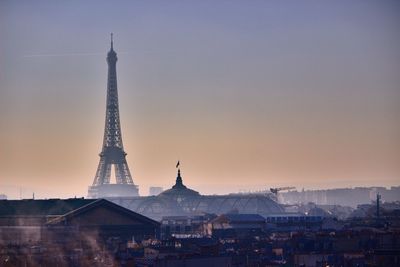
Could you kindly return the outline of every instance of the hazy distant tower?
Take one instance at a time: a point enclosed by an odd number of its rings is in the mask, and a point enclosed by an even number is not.
[[[117,197],[138,196],[138,191],[137,187],[133,182],[131,174],[125,157],[128,155],[124,152],[122,138],[119,114],[116,67],[117,55],[113,48],[113,36],[111,33],[111,48],[107,55],[108,71],[107,96],[106,107],[106,116],[102,152],[99,154],[100,160],[92,186],[89,187],[88,193],[88,197],[92,198],[111,197]],[[116,183],[111,185],[110,178],[113,170],[115,174]]]

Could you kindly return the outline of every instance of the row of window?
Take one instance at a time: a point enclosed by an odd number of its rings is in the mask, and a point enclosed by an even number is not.
[[[315,222],[322,221],[323,217],[321,216],[279,216],[277,217],[267,217],[266,220],[268,222],[272,222],[270,223],[277,222]]]

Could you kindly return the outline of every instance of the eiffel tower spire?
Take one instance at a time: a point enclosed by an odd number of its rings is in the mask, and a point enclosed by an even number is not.
[[[113,35],[111,32],[111,48],[107,55],[108,71],[107,93],[105,126],[104,133],[102,150],[100,154],[100,160],[92,186],[89,189],[89,197],[97,198],[110,196],[114,197],[123,196],[133,196],[138,195],[138,189],[134,184],[132,178],[126,159],[126,154],[123,147],[122,137],[119,113],[117,82],[116,65],[118,59],[113,47]],[[110,181],[112,167],[114,167],[116,182],[116,184],[111,184]]]

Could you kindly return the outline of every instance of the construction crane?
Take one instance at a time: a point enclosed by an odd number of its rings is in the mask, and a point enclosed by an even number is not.
[[[296,188],[291,186],[289,187],[284,187],[274,188],[270,188],[270,192],[272,193],[272,199],[278,202],[282,202],[281,196],[277,194],[281,191],[296,189]]]
[[[278,188],[270,188],[271,193],[275,194],[276,195],[279,193],[277,192],[288,190],[292,190],[297,188],[293,187],[280,187]]]

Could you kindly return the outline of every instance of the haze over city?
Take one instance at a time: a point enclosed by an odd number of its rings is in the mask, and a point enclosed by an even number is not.
[[[400,180],[400,135],[399,112],[400,107],[399,72],[400,62],[399,3],[395,1],[338,1],[332,2],[302,1],[154,1],[0,1],[0,193],[6,193],[10,198],[31,197],[33,191],[38,198],[85,196],[95,174],[103,138],[107,77],[106,55],[110,47],[109,33],[114,32],[114,47],[118,55],[118,86],[122,134],[128,163],[141,195],[146,195],[150,186],[170,187],[175,181],[175,164],[179,159],[185,184],[204,194],[217,194],[289,185],[299,188],[325,188],[359,186],[385,186],[398,185]]]

